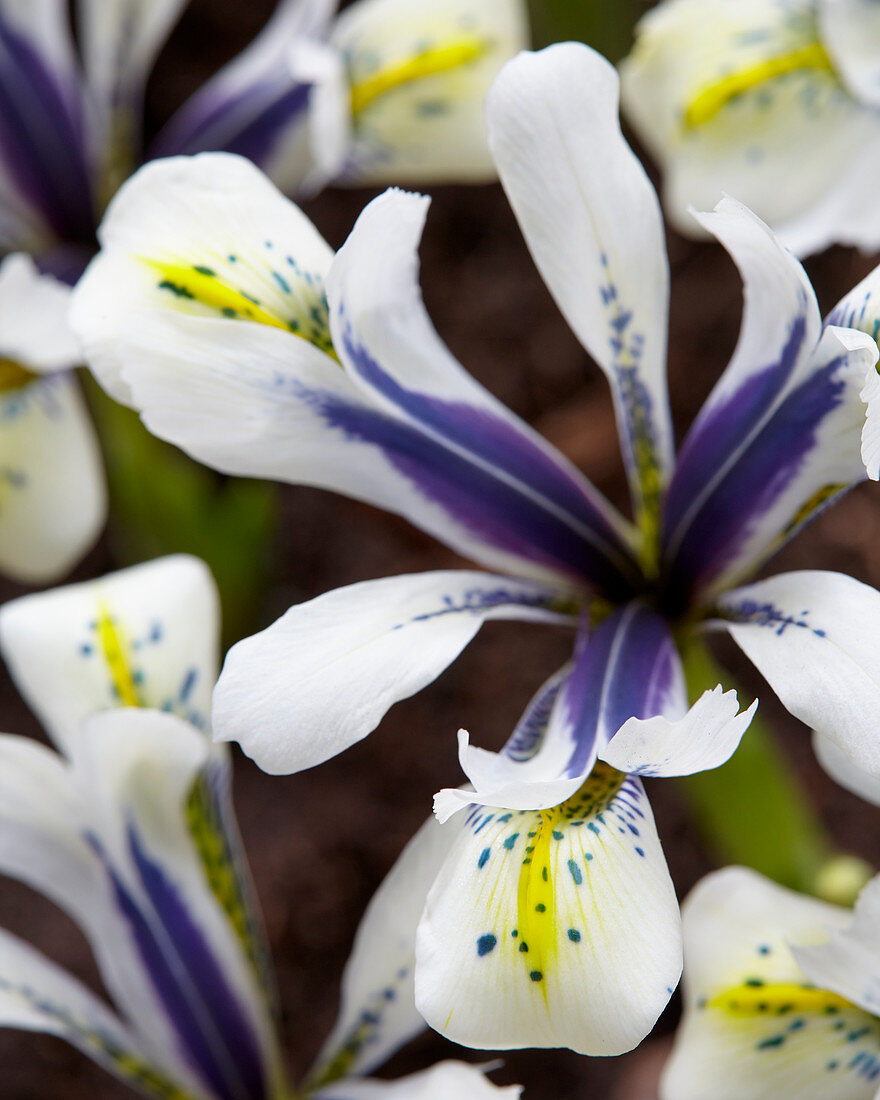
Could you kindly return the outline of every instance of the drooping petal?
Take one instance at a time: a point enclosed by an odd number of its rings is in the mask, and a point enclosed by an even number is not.
[[[149,152],[153,158],[182,153],[191,154],[206,151],[225,151],[245,156],[264,169],[281,189],[289,192],[301,184],[314,166],[311,129],[312,98],[319,90],[322,59],[329,70],[323,79],[333,79],[335,71],[319,40],[325,36],[338,0],[280,0],[273,15],[256,39],[184,104],[159,135]],[[333,142],[330,134],[321,135],[322,142]]]
[[[452,1095],[459,1100],[491,1100],[504,1097],[514,1100],[522,1095],[522,1087],[517,1085],[503,1087],[494,1085],[485,1075],[485,1068],[450,1060],[438,1063],[428,1069],[397,1080],[346,1080],[315,1094],[316,1100],[448,1100]]]
[[[880,377],[875,369],[868,374],[860,396],[867,407],[865,420],[861,440],[861,456],[869,478],[875,481],[880,480]]]
[[[140,1039],[85,986],[20,940],[0,929],[0,1026],[56,1035],[75,1046],[105,1069],[133,1087],[146,1093],[171,1100],[187,1100],[193,1094],[182,1091],[182,1085],[196,1085],[193,1081],[182,1081],[168,1076],[166,1068],[152,1062]]]
[[[834,932],[826,943],[800,947],[796,939],[792,940],[792,952],[796,961],[808,978],[821,988],[830,990],[876,1017],[880,1014],[880,879],[874,878],[862,891],[856,903],[854,917],[849,925]]]
[[[426,1023],[415,1008],[413,978],[416,929],[423,911],[427,894],[456,836],[455,830],[444,829],[431,817],[412,838],[370,902],[359,927],[342,980],[340,1012],[333,1029],[305,1082],[309,1091],[327,1086],[340,1079],[364,1075],[385,1061],[392,1053],[424,1029]]]
[[[82,99],[77,80],[65,0],[4,0],[0,7],[0,155],[7,178],[14,184],[19,196],[52,233],[64,240],[86,241],[90,238],[95,218],[92,190],[92,174]]]
[[[141,125],[144,87],[156,58],[189,0],[82,0],[76,7],[87,83],[96,117],[97,142],[102,154],[104,178],[102,200],[107,200],[141,158]]]
[[[236,741],[264,770],[274,773],[298,771],[320,763],[367,736],[392,704],[413,694],[435,679],[472,639],[485,620],[503,618],[561,621],[557,608],[565,593],[546,585],[475,572],[453,571],[393,577],[350,585],[294,607],[269,628],[231,648],[214,694],[213,723],[217,738]]]
[[[781,1095],[797,1096],[798,1100],[871,1100],[880,1074],[880,1022],[837,996],[813,985],[794,960],[789,945],[823,942],[831,929],[845,926],[848,912],[787,890],[744,868],[730,868],[707,877],[693,891],[683,906],[685,949],[685,1014],[661,1087],[662,1100],[773,1100]]]
[[[139,407],[150,430],[227,473],[276,478],[334,489],[405,516],[467,556],[497,569],[582,580],[588,568],[613,591],[628,587],[617,564],[593,552],[586,532],[519,482],[426,429],[371,404],[339,363],[332,346],[323,281],[332,254],[311,225],[247,160],[222,154],[203,154],[196,158],[175,158],[147,166],[119,193],[101,233],[105,247],[75,291],[72,318],[94,372],[112,395]]]
[[[19,690],[59,746],[68,747],[75,741],[84,718],[99,711],[121,706],[144,706],[176,713],[201,729],[207,729],[211,693],[217,674],[219,642],[219,600],[209,569],[196,557],[176,555],[126,569],[99,579],[20,598],[0,608],[0,649]]]
[[[344,57],[350,89],[351,145],[339,182],[361,184],[384,182],[480,182],[492,180],[496,173],[488,151],[483,103],[490,86],[503,63],[528,44],[527,12],[522,0],[486,0],[478,6],[463,0],[440,0],[429,5],[413,5],[406,0],[358,0],[343,12],[334,27],[329,42]]]
[[[865,410],[859,394],[878,352],[872,339],[859,331],[829,327],[822,331],[819,309],[804,270],[762,222],[734,200],[724,199],[713,214],[701,216],[701,221],[718,237],[732,255],[744,278],[745,309],[739,341],[732,361],[705,404],[682,446],[667,502],[664,543],[668,585],[684,603],[708,591],[716,591],[748,576],[826,503],[865,475],[858,451]]]
[[[820,571],[800,571],[780,575],[729,592],[718,603],[711,627],[726,629],[761,672],[789,711],[841,749],[858,766],[880,777],[880,739],[877,734],[876,715],[880,706],[880,656],[876,642],[880,628],[880,592],[843,574]]]
[[[47,583],[66,574],[94,543],[105,521],[107,505],[103,469],[97,440],[75,379],[66,373],[27,381],[28,375],[15,364],[7,364],[14,387],[0,390],[0,570],[25,583]],[[22,373],[24,382],[19,384],[16,374]]]
[[[817,6],[808,0],[776,4],[761,0],[670,0],[655,7],[638,25],[636,46],[622,65],[623,104],[628,117],[664,172],[664,207],[673,225],[688,236],[701,232],[688,211],[712,209],[724,191],[733,195],[779,231],[801,256],[836,240],[860,240],[860,209],[836,203],[834,211],[820,209],[843,179],[852,182],[860,176],[862,155],[876,139],[877,119],[843,90],[817,28]],[[865,247],[876,227],[869,226]]]
[[[852,95],[862,103],[875,108],[880,107],[880,10],[869,0],[819,0],[819,24],[823,44],[832,58],[836,71]]]
[[[632,495],[649,547],[656,536],[660,499],[674,456],[665,377],[668,293],[668,272],[660,208],[649,179],[620,134],[617,112],[618,80],[612,67],[585,46],[564,43],[534,54],[523,54],[507,65],[493,87],[487,105],[491,147],[503,183],[532,254],[550,290],[576,335],[607,375],[612,389]]]
[[[32,259],[23,253],[7,256],[0,266],[0,389],[10,388],[14,380],[13,366],[39,373],[62,370],[77,365],[81,359],[79,347],[68,323],[71,289],[50,276],[40,275]]]
[[[431,1026],[463,1045],[499,1049],[530,1046],[567,1046],[586,1054],[615,1054],[630,1049],[647,1034],[677,984],[681,966],[679,912],[642,783],[600,763],[578,793],[559,807],[541,812],[473,809],[467,818],[443,827],[459,829],[458,839],[430,893],[416,942],[416,1004]]]
[[[875,805],[880,806],[880,776],[869,773],[861,767],[843,750],[827,736],[814,733],[812,741],[814,751],[819,762],[828,775],[846,789]]]
[[[430,200],[417,195],[390,190],[367,207],[332,265],[327,282],[334,343],[354,379],[365,388],[369,398],[491,471],[501,481],[512,483],[552,516],[561,517],[584,537],[584,573],[604,579],[616,569],[625,574],[634,572],[627,548],[627,533],[621,516],[575,468],[467,374],[438,337],[425,310],[418,284],[418,248]]]

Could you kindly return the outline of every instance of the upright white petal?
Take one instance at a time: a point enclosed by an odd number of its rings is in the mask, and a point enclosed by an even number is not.
[[[219,599],[209,569],[198,559],[178,554],[114,573],[99,579],[20,598],[0,608],[0,650],[19,689],[58,745],[68,748],[76,741],[83,718],[96,712],[120,706],[143,706],[172,711],[205,730],[218,666],[219,632]]]
[[[758,668],[789,711],[831,741],[858,766],[880,777],[880,744],[876,716],[880,711],[880,652],[876,643],[880,630],[880,593],[844,574],[819,571],[802,571],[783,574],[729,592],[718,603],[719,618],[710,625],[726,629]]]
[[[342,1077],[362,1076],[381,1064],[396,1050],[424,1029],[426,1023],[415,1008],[413,979],[416,931],[429,890],[458,833],[442,827],[431,817],[408,844],[373,897],[361,921],[342,981],[340,1014],[306,1081],[310,1090]],[[345,1091],[348,1081],[337,1087]]]
[[[552,608],[561,591],[532,582],[467,571],[447,571],[386,578],[347,586],[294,607],[267,629],[230,649],[214,694],[213,725],[217,739],[236,740],[263,769],[275,774],[303,770],[327,759],[367,736],[393,704],[410,696],[435,679],[467,645],[486,620],[504,618],[561,621]]]
[[[477,6],[464,0],[436,0],[428,5],[414,5],[407,0],[358,0],[343,11],[331,33],[330,42],[345,58],[352,116],[351,148],[339,182],[360,184],[380,182],[478,182],[492,180],[496,174],[487,147],[483,105],[487,91],[503,63],[528,44],[527,13],[523,0],[485,0]]]
[[[83,400],[73,376],[61,374],[37,379],[0,392],[0,570],[25,583],[47,583],[66,574],[93,544],[103,526],[107,507],[105,483],[99,447]]]
[[[681,967],[679,908],[641,782],[599,764],[578,793],[562,805],[542,812],[472,809],[467,818],[443,827],[458,829],[458,839],[431,891],[416,943],[416,1004],[431,1026],[462,1045],[491,1048],[566,1046],[585,1054],[618,1054],[636,1045],[650,1030],[677,983]]]
[[[659,498],[673,460],[673,445],[665,376],[668,294],[668,269],[660,208],[650,181],[620,133],[618,118],[618,80],[613,68],[587,47],[570,43],[519,56],[504,68],[486,101],[491,145],[500,175],[531,252],[553,296],[582,344],[604,370],[611,384],[632,494],[649,534],[655,535]]]
[[[880,1022],[833,993],[813,985],[795,961],[790,944],[823,943],[832,929],[846,926],[848,912],[787,890],[744,868],[729,868],[706,877],[691,894],[683,906],[685,946],[685,1013],[661,1087],[661,1100],[773,1100],[784,1094],[803,1100],[871,1100],[880,1068]]]

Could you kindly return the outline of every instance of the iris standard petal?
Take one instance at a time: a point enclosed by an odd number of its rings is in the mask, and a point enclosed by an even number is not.
[[[664,543],[668,588],[683,605],[709,591],[716,591],[747,576],[832,498],[864,476],[858,446],[865,415],[860,393],[878,351],[871,338],[851,330],[822,327],[817,302],[802,267],[759,219],[733,200],[725,198],[714,213],[700,217],[731,253],[744,278],[745,307],[739,342],[730,365],[714,389],[683,443],[666,505]]]
[[[673,443],[665,376],[668,296],[668,271],[661,213],[656,195],[642,167],[622,138],[617,117],[618,79],[612,67],[585,46],[569,43],[518,57],[504,68],[486,101],[491,146],[502,181],[539,270],[575,334],[607,375],[612,388],[622,446],[637,517],[644,530],[649,564],[655,548],[660,500],[673,460]]]

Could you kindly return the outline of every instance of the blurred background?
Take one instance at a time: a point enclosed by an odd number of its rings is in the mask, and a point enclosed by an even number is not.
[[[548,628],[490,623],[462,658],[430,688],[394,708],[379,730],[363,743],[312,772],[284,778],[267,777],[237,753],[236,804],[277,967],[283,1011],[283,1037],[294,1078],[307,1068],[330,1029],[337,1009],[338,982],[358,920],[376,886],[429,810],[434,790],[460,782],[454,733],[464,725],[481,746],[499,748],[535,687],[566,659],[571,639]],[[461,566],[454,555],[400,520],[368,507],[316,490],[223,480],[157,442],[92,387],[88,390],[107,452],[113,511],[105,537],[71,579],[86,579],[158,554],[185,549],[209,559],[223,591],[226,644],[267,625],[291,605],[335,587],[388,574]],[[423,285],[428,308],[442,337],[475,377],[564,451],[623,510],[628,504],[609,397],[600,374],[571,335],[533,267],[500,187],[436,188],[422,251]],[[735,344],[741,312],[741,281],[720,247],[671,236],[670,388],[679,439],[725,365]],[[642,1048],[619,1059],[587,1059],[567,1051],[506,1053],[495,1081],[523,1083],[526,1100],[656,1100],[656,1075],[679,1012],[677,995]],[[256,34],[274,6],[273,0],[193,0],[154,72],[147,106],[152,131],[198,85]],[[774,560],[771,568],[832,568],[880,586],[880,488],[869,484],[854,491]],[[58,1040],[0,1031],[4,1100],[118,1099],[130,1093]],[[837,848],[880,864],[880,839],[869,823],[876,812],[834,786],[814,761],[807,734],[764,688],[761,714],[774,725],[784,755]],[[628,0],[535,0],[536,42],[576,36],[618,60],[629,48],[633,23],[649,5]],[[728,855],[708,845],[692,800],[677,781],[648,781],[648,791],[679,896]],[[17,883],[0,880],[0,925],[20,934],[100,989],[84,940],[64,915]],[[871,258],[838,248],[806,262],[824,312],[874,265]],[[372,192],[333,190],[306,204],[306,211],[332,246],[340,246]],[[427,1033],[381,1071],[393,1077],[448,1056],[487,1060]],[[744,785],[737,796],[770,855],[775,841],[766,791]],[[0,687],[0,729],[42,736],[5,676]],[[750,698],[761,686],[742,660],[720,651]],[[2,582],[2,601],[26,590]]]

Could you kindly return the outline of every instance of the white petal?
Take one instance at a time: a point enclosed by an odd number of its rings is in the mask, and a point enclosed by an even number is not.
[[[875,369],[868,372],[860,395],[867,408],[864,426],[862,432],[861,456],[869,478],[875,481],[880,480],[880,376]]]
[[[828,50],[834,62],[836,71],[854,97],[870,107],[880,108],[880,11],[871,0],[819,0],[819,20],[823,44]]]
[[[408,844],[373,897],[361,921],[342,981],[340,1014],[307,1079],[309,1089],[340,1076],[362,1076],[381,1064],[396,1050],[424,1029],[425,1023],[414,1004],[413,976],[416,929],[423,911],[428,891],[458,834],[454,830],[444,829],[431,817]]]
[[[789,943],[819,943],[827,938],[828,929],[843,927],[848,912],[787,890],[744,868],[730,868],[707,877],[693,891],[683,906],[685,945],[685,1014],[661,1088],[662,1100],[770,1100],[786,1094],[801,1100],[870,1100],[876,1089],[876,1077],[880,1067],[880,1024],[871,1017],[808,982],[792,956]]]
[[[87,988],[43,956],[7,932],[0,930],[0,1025],[55,1035],[71,1043],[109,1072],[134,1086],[148,1081],[168,1096],[184,1082],[168,1077],[164,1068],[151,1063],[138,1037]]]
[[[849,755],[827,736],[814,733],[812,741],[814,751],[821,766],[841,786],[869,802],[880,807],[880,776],[872,775],[856,764]]]
[[[800,947],[795,939],[792,949],[795,959],[810,979],[821,988],[831,990],[875,1016],[880,1015],[880,879],[874,878],[862,891],[856,903],[854,916],[849,926],[834,933],[826,944]]]
[[[660,208],[649,179],[620,134],[617,112],[618,82],[614,69],[587,47],[569,43],[518,57],[504,68],[487,101],[491,146],[503,183],[532,254],[550,290],[576,335],[608,376],[611,383],[632,491],[649,513],[657,511],[659,493],[672,462],[672,436],[665,377],[668,294],[668,269]]]
[[[93,99],[100,145],[108,161],[107,167],[126,174],[139,156],[140,129],[143,89],[150,71],[165,41],[189,0],[82,0],[77,9],[87,83]]]
[[[431,1026],[463,1045],[499,1049],[532,1046],[567,1046],[586,1054],[618,1054],[636,1045],[649,1031],[678,981],[681,966],[678,906],[641,783],[599,764],[578,794],[561,806],[542,812],[488,812],[476,806],[465,821],[444,827],[459,829],[459,839],[432,888],[417,938],[416,1004]]]
[[[68,748],[75,740],[84,717],[117,706],[144,706],[171,711],[206,729],[212,690],[216,678],[219,643],[219,599],[210,571],[199,559],[178,554],[115,573],[99,579],[29,596],[5,604],[0,612],[0,650],[19,689],[57,744]]]
[[[830,326],[822,330],[816,298],[801,266],[761,221],[729,197],[701,220],[723,243],[738,264],[745,282],[745,312],[736,354],[683,442],[667,502],[664,554],[679,573],[671,582],[691,591],[718,591],[748,576],[836,494],[864,477],[857,444],[864,422],[864,406],[859,394],[877,353],[873,340],[862,332]]]
[[[314,766],[362,739],[375,727],[392,704],[411,695],[435,679],[468,644],[485,620],[501,618],[559,620],[549,609],[561,594],[549,586],[476,572],[452,571],[393,577],[348,586],[292,608],[273,625],[230,649],[214,695],[213,724],[218,739],[238,741],[263,769],[272,773],[291,772]]]
[[[234,151],[256,162],[286,193],[298,188],[313,167],[309,127],[317,96],[321,96],[325,85],[338,79],[340,60],[318,40],[325,36],[338,0],[279,0],[272,16],[255,39],[191,97],[160,134],[151,150],[153,157],[214,150]],[[333,133],[324,133],[325,144],[339,144]],[[342,153],[338,150],[332,161],[337,167]],[[340,123],[333,117],[325,119],[338,129]]]
[[[621,771],[649,776],[688,775],[718,767],[726,762],[736,750],[757,708],[756,699],[746,711],[740,712],[736,691],[724,692],[720,684],[713,689],[704,692],[682,719],[670,720],[660,715],[646,719],[630,718],[599,753],[600,758]]]
[[[503,63],[527,45],[527,14],[522,0],[485,0],[477,6],[464,0],[435,0],[429,5],[413,5],[407,0],[359,0],[344,10],[334,27],[329,41],[345,57],[351,89],[352,145],[341,182],[356,183],[430,181],[482,182],[496,176],[487,147],[483,105],[488,88]]]
[[[669,218],[680,231],[693,236],[695,228],[687,209],[711,210],[724,191],[734,195],[775,228],[812,216],[813,209],[853,170],[873,130],[872,115],[843,92],[818,37],[813,4],[800,0],[780,5],[761,0],[674,0],[659,5],[638,25],[636,46],[621,68],[626,113],[664,171],[664,204]],[[813,230],[813,241],[799,241],[799,247],[824,247]],[[827,221],[818,227],[835,240],[835,224]]]
[[[322,282],[334,254],[300,210],[284,198],[253,164],[237,156],[207,153],[191,158],[175,157],[146,165],[122,188],[110,206],[98,234],[103,250],[90,266],[74,293],[71,324],[81,339],[89,363],[102,385],[118,400],[131,404],[130,390],[121,377],[128,350],[144,315],[168,312],[219,319],[232,317],[302,334],[304,341],[330,347]],[[222,343],[227,324],[219,326],[217,340]]]
[[[78,344],[68,324],[71,289],[49,276],[40,275],[32,259],[23,253],[6,257],[0,266],[0,358],[10,360],[34,372],[56,371],[76,366],[81,358]]]
[[[497,1086],[487,1079],[484,1068],[450,1060],[436,1064],[428,1069],[394,1081],[360,1080],[348,1080],[315,1094],[316,1100],[324,1096],[328,1100],[448,1100],[453,1096],[458,1100],[490,1100],[503,1097],[512,1100],[523,1095],[521,1086],[514,1085],[505,1087]]]
[[[0,570],[26,583],[46,583],[67,573],[94,543],[106,516],[106,492],[99,448],[86,409],[73,376],[66,374],[38,379],[14,390],[0,391]]]
[[[880,744],[875,717],[880,710],[880,654],[876,642],[880,628],[880,593],[844,574],[819,571],[801,571],[780,575],[727,593],[718,604],[722,620],[712,625],[725,627],[763,675],[790,712],[836,744],[857,765],[880,777]]]

